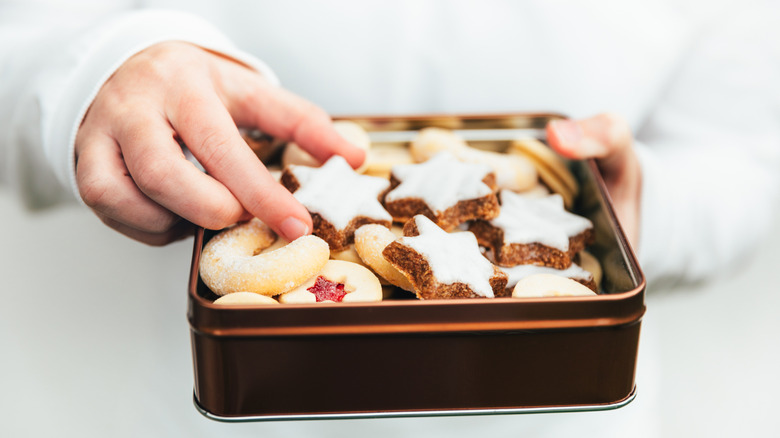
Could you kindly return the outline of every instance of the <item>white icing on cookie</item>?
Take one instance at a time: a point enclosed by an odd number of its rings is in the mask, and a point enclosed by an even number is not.
[[[499,266],[499,269],[506,273],[508,277],[506,288],[513,288],[521,279],[537,274],[551,274],[576,280],[589,281],[593,279],[591,273],[572,263],[569,268],[561,270],[550,267],[531,265],[519,265],[512,267],[503,267]]]
[[[470,232],[463,232],[447,233],[426,217],[422,215],[418,215],[413,218],[420,235],[403,237],[398,240],[401,244],[412,248],[426,259],[437,281],[444,284],[462,283],[468,285],[477,295],[492,298],[494,294],[489,281],[494,274],[493,265],[481,254],[475,235]]]
[[[490,221],[491,225],[500,228],[504,231],[504,240],[506,244],[512,243],[523,244],[539,243],[565,252],[569,247],[569,238],[575,236],[593,226],[588,219],[571,213],[565,210],[562,196],[556,194],[545,197],[524,196],[504,189],[500,193],[501,203],[501,209],[498,217]]]
[[[392,221],[392,217],[384,208],[378,200],[379,194],[389,186],[389,181],[382,178],[360,175],[353,170],[342,156],[333,156],[324,164],[320,167],[294,166],[289,167],[290,172],[295,176],[300,186],[292,195],[312,213],[318,213],[338,230],[345,229],[353,218],[360,216],[385,221]]]
[[[395,201],[407,198],[420,198],[435,212],[440,212],[454,206],[457,202],[479,198],[489,195],[493,192],[482,180],[492,171],[488,165],[466,163],[460,162],[455,156],[448,152],[441,152],[425,162],[418,164],[397,165],[392,168],[392,175],[401,183],[386,195],[386,202]]]

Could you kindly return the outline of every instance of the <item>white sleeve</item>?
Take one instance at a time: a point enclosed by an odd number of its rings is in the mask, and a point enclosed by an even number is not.
[[[14,23],[0,22],[0,41],[15,41],[0,48],[0,182],[13,186],[31,207],[44,207],[68,198],[79,198],[75,182],[74,155],[74,142],[79,125],[89,106],[102,85],[123,62],[136,53],[158,42],[174,40],[186,41],[231,57],[257,70],[274,83],[279,83],[273,72],[262,61],[239,50],[217,29],[202,18],[181,11],[139,10],[99,15],[94,22],[85,21],[79,28],[72,25],[55,26],[56,18],[41,25],[40,16],[26,23],[24,18]],[[28,11],[33,17],[36,11]]]
[[[663,279],[694,281],[728,270],[730,266],[749,259],[749,255],[767,232],[776,212],[780,182],[780,55],[777,7],[761,8],[730,15],[714,25],[696,43],[644,127],[636,134],[641,143],[637,146],[643,171],[640,235],[638,246],[640,263],[650,281]]]

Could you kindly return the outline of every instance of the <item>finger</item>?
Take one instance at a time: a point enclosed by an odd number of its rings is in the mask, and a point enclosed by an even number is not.
[[[167,230],[157,233],[149,232],[137,229],[115,220],[109,217],[96,212],[99,219],[106,225],[122,234],[135,240],[151,246],[163,246],[176,241],[184,239],[194,234],[195,229],[195,225],[187,221],[180,220]]]
[[[632,143],[632,138],[629,126],[623,119],[613,114],[605,113],[590,118],[577,121],[569,120],[555,120],[550,122],[547,127],[547,135],[550,146],[563,156],[573,159],[598,158],[600,165],[610,168],[621,166]]]
[[[157,233],[170,229],[179,218],[147,197],[136,185],[129,174],[117,142],[106,133],[82,133],[77,140],[77,161],[76,176],[78,189],[84,202],[97,213],[136,229],[146,232]]]
[[[335,154],[344,157],[353,168],[357,168],[364,162],[366,155],[365,151],[346,140],[334,129],[331,119],[325,111],[308,101],[286,90],[272,85],[261,79],[257,81],[256,86],[244,94],[236,96],[227,96],[230,101],[227,105],[231,110],[231,114],[239,125],[255,127],[275,137],[295,142],[322,163]]]
[[[312,229],[311,217],[307,210],[282,186],[274,179],[242,139],[233,120],[215,93],[196,96],[192,95],[187,97],[176,110],[169,115],[172,124],[192,153],[209,173],[228,188],[248,211],[260,219],[285,238],[291,240],[309,233]]]
[[[185,158],[180,146],[175,139],[173,128],[160,116],[136,116],[121,125],[117,136],[130,174],[141,191],[154,201],[171,211],[191,222],[209,229],[221,229],[234,223],[242,217],[244,210],[240,203],[227,188],[218,181],[198,169]]]

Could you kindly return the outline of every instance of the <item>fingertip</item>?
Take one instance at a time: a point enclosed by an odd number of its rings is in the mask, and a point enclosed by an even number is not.
[[[348,151],[348,154],[344,157],[353,169],[357,169],[364,164],[367,157],[367,152],[360,148],[350,144],[350,147]]]
[[[582,158],[580,152],[579,147],[582,137],[582,130],[576,122],[569,120],[553,120],[548,123],[546,128],[548,144],[557,152],[564,157],[574,159]]]
[[[289,241],[292,241],[300,237],[310,234],[312,227],[310,218],[305,219],[294,216],[289,216],[282,220],[278,227],[278,231],[280,235]]]

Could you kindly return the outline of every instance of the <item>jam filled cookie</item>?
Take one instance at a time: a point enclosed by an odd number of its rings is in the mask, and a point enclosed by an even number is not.
[[[338,260],[329,260],[320,272],[295,289],[279,296],[279,302],[284,303],[350,302],[382,301],[382,289],[378,279],[372,272],[363,266],[355,263]]]
[[[393,217],[384,209],[379,200],[380,195],[388,188],[389,182],[385,179],[357,174],[349,165],[343,157],[334,156],[319,168],[304,166],[289,166],[283,171],[281,182],[311,214],[314,228],[313,234],[322,238],[329,244],[332,251],[340,251],[346,249],[354,240],[354,231],[363,224],[375,223],[390,227]]]
[[[389,244],[383,251],[383,256],[407,277],[414,287],[414,291],[419,299],[469,298],[507,296],[506,289],[507,276],[485,258],[481,253],[476,239],[471,232],[448,233],[424,216],[418,215],[411,219],[404,227],[405,237],[400,238]]]
[[[385,206],[396,222],[405,222],[419,214],[425,215],[446,231],[451,231],[464,222],[475,219],[490,219],[498,216],[499,206],[495,191],[495,178],[489,166],[477,164],[461,163],[449,152],[442,152],[424,163],[408,165],[400,165],[393,167],[391,178],[391,187],[384,198]]]
[[[524,196],[505,190],[500,192],[501,204],[501,212],[495,219],[488,221],[481,220],[473,222],[469,228],[477,237],[480,243],[492,250],[497,264],[508,267],[523,264],[534,264],[564,269],[571,265],[573,257],[594,239],[592,223],[588,219],[571,213],[565,210],[562,199],[558,194],[541,198]]]

